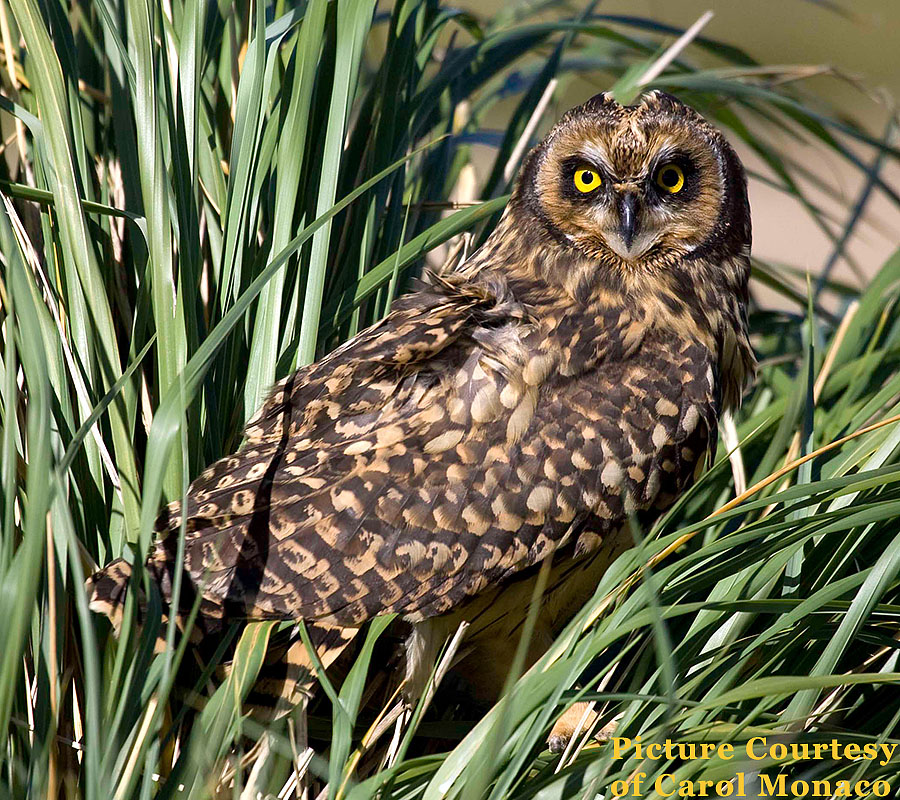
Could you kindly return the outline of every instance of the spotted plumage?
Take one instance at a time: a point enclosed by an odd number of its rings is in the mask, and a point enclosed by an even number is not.
[[[240,451],[215,463],[191,484],[184,508],[174,502],[160,520],[161,537],[146,565],[167,597],[177,568],[184,570],[187,601],[200,594],[200,627],[208,631],[229,618],[305,620],[313,624],[315,644],[332,659],[363,623],[377,615],[394,611],[423,631],[446,631],[457,619],[479,619],[483,640],[507,646],[528,606],[520,587],[541,561],[556,554],[546,635],[550,636],[573,614],[610,556],[623,548],[622,526],[630,514],[653,516],[671,505],[715,446],[718,415],[737,402],[753,361],[745,323],[750,225],[743,169],[723,137],[693,111],[667,95],[654,91],[629,108],[602,94],[568,113],[528,156],[502,221],[480,249],[450,274],[437,275],[395,303],[389,316],[329,355],[280,382],[247,428]],[[92,606],[114,617],[128,585],[129,566],[116,561],[91,579]],[[175,564],[176,535],[183,521],[187,532],[184,563]]]

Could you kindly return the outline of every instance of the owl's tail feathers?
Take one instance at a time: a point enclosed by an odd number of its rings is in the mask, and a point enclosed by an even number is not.
[[[117,636],[121,631],[125,605],[133,574],[133,566],[122,559],[117,559],[93,574],[85,583],[90,610],[108,616]],[[189,638],[193,645],[202,645],[205,638],[223,634],[227,630],[229,622],[221,605],[202,597],[199,600],[199,611],[190,630]],[[157,552],[148,561],[146,567],[150,574],[151,581],[157,585],[162,596],[163,606],[157,640],[153,650],[158,653],[165,651],[169,616],[166,606],[171,596],[172,575],[163,553]],[[178,630],[184,632],[196,598],[195,588],[186,572],[182,586],[180,608],[175,619]],[[143,618],[147,605],[145,596],[140,586],[136,586],[139,622]],[[210,653],[215,651],[206,647],[201,649]]]
[[[271,637],[264,661],[254,685],[245,701],[245,708],[258,718],[274,719],[284,715],[304,699],[312,696],[317,682],[314,663],[296,628]],[[125,601],[132,574],[132,566],[119,558],[92,575],[86,582],[90,609],[109,618],[117,635],[121,630]],[[310,641],[323,668],[328,669],[355,638],[360,629],[342,627],[319,622],[305,622]],[[194,644],[201,645],[205,636],[207,645],[228,627],[221,609],[202,602],[201,613],[196,619],[190,638]],[[164,613],[154,651],[162,652],[166,645],[167,617]],[[224,662],[216,672],[218,680],[225,680],[232,667],[232,662]],[[183,629],[183,620],[178,616],[179,628]],[[211,649],[200,646],[198,652]],[[210,654],[197,652],[202,658]]]
[[[245,708],[258,718],[273,719],[280,717],[313,695],[317,681],[314,663],[304,643],[295,627],[286,641],[278,642],[271,641],[256,681],[245,701]],[[359,629],[306,622],[306,629],[317,656],[323,667],[328,670],[358,634]]]
[[[122,559],[117,559],[98,571],[88,578],[85,584],[89,599],[89,607],[92,611],[108,616],[117,634],[121,628],[125,599],[132,572],[132,566]]]
[[[121,633],[125,604],[132,576],[132,565],[119,558],[93,574],[85,581],[85,588],[88,594],[89,608],[94,612],[105,615],[111,622],[117,637]],[[166,647],[166,639],[168,615],[163,611],[162,620],[154,647],[154,653],[164,652]],[[139,591],[139,617],[143,615],[145,603],[143,593]],[[191,639],[196,642],[202,637],[203,631],[192,631]],[[177,621],[181,628],[183,621],[180,614]]]

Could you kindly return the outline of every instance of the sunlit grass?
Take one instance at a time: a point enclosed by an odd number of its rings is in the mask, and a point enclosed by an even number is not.
[[[621,18],[552,4],[510,5],[493,20],[414,0],[376,9],[372,0],[262,5],[100,0],[73,6],[0,0],[0,115],[7,157],[0,162],[0,423],[0,662],[1,796],[170,797],[266,793],[292,797],[298,777],[332,797],[592,797],[637,771],[698,779],[732,778],[740,766],[719,760],[671,763],[618,759],[586,731],[562,757],[548,753],[545,737],[561,711],[579,698],[595,701],[601,727],[616,718],[620,735],[655,740],[745,742],[749,736],[782,734],[796,741],[896,742],[900,709],[896,698],[900,490],[900,372],[900,258],[858,266],[873,277],[863,292],[833,282],[829,273],[856,235],[872,192],[900,201],[881,175],[898,151],[836,111],[804,85],[815,69],[758,65],[734,45],[697,37],[671,51],[680,33],[643,18]],[[88,612],[81,586],[86,571],[119,555],[141,562],[162,500],[178,498],[201,468],[238,446],[241,428],[273,382],[379,319],[429,255],[467,231],[477,244],[497,217],[524,147],[549,125],[546,100],[578,72],[629,98],[666,51],[672,58],[650,84],[681,95],[760,159],[768,172],[752,176],[798,199],[834,245],[834,253],[807,292],[802,265],[754,263],[755,285],[776,289],[791,313],[752,308],[753,339],[763,366],[735,422],[749,490],[735,503],[731,463],[722,445],[714,468],[603,577],[596,594],[545,656],[517,681],[504,701],[477,720],[440,696],[408,716],[376,683],[385,625],[372,625],[356,662],[313,705],[306,751],[299,718],[263,724],[239,714],[274,626],[253,625],[242,635],[229,679],[218,680],[214,663],[194,668],[189,651],[152,655],[153,626],[139,628],[129,605],[121,638]],[[836,220],[822,212],[806,188],[830,185],[781,149],[784,133],[820,148],[864,174],[864,190]],[[898,763],[827,761],[784,766],[793,777],[895,779]],[[459,197],[459,178],[483,143],[493,157],[475,196]],[[517,103],[499,136],[485,124],[509,97]],[[193,688],[176,682],[183,659],[190,665]],[[450,642],[438,678],[457,644]]]

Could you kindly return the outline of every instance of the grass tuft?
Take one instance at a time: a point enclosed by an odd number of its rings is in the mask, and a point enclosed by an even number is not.
[[[544,745],[552,723],[576,699],[594,702],[597,730],[616,718],[618,736],[744,744],[751,735],[794,742],[900,743],[898,622],[900,617],[900,252],[881,265],[857,263],[847,252],[872,222],[865,212],[874,193],[900,207],[900,192],[886,178],[899,156],[893,118],[880,137],[831,106],[815,88],[830,67],[758,64],[737,46],[705,37],[702,19],[686,33],[648,18],[597,13],[598,4],[516,3],[491,18],[428,0],[310,0],[306,3],[188,0],[90,0],[70,7],[36,0],[0,0],[0,121],[5,159],[0,160],[0,683],[0,797],[142,798],[295,796],[305,784],[329,798],[592,798],[638,773],[720,781],[745,768],[806,779],[894,780],[900,760],[791,762],[618,758],[588,733],[559,757]],[[754,294],[766,287],[788,311],[773,312],[754,302],[750,321],[762,367],[714,467],[605,574],[595,594],[540,661],[511,682],[502,702],[471,720],[438,692],[409,715],[385,689],[380,658],[390,620],[374,622],[347,676],[313,701],[307,731],[298,717],[263,725],[240,711],[277,626],[266,622],[243,631],[228,679],[216,675],[222,653],[195,669],[185,648],[154,656],[154,624],[140,628],[129,605],[120,639],[89,612],[81,587],[86,572],[116,556],[142,561],[161,501],[181,498],[191,477],[238,445],[241,428],[273,382],[379,320],[427,260],[438,264],[462,234],[481,242],[505,203],[515,165],[553,119],[553,104],[578,78],[630,98],[645,85],[665,88],[696,107],[765,168],[750,177],[795,199],[833,244],[833,252],[811,283],[802,264],[754,263]],[[861,193],[826,214],[814,199],[831,178],[794,160],[793,141],[813,146],[860,175]],[[729,451],[736,441],[748,488],[736,498]],[[868,278],[851,286],[834,278],[840,261]],[[458,641],[450,642],[432,680],[439,684]],[[188,671],[196,682],[184,699],[175,677]],[[483,180],[469,191],[473,163]]]

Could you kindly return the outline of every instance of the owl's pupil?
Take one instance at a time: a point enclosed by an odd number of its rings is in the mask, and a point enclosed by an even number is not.
[[[675,170],[667,169],[663,171],[662,177],[662,181],[665,186],[670,188],[675,186],[678,181],[678,176]]]

